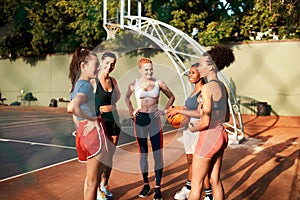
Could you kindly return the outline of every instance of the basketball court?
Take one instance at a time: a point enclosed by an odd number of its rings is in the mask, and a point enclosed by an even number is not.
[[[74,147],[74,138],[72,134],[73,126],[70,115],[57,108],[29,107],[12,107],[0,106],[0,116],[1,120],[0,133],[1,139],[0,144],[1,152],[0,156],[1,162],[0,199],[6,200],[10,199],[74,199],[83,199],[83,183],[85,175],[85,165],[76,161],[76,151]],[[222,177],[226,195],[226,199],[242,200],[247,199],[263,199],[296,200],[300,199],[299,186],[299,143],[300,117],[263,116],[249,115],[243,115],[243,120],[245,125],[246,141],[238,145],[233,144],[228,147],[224,155],[222,171]],[[166,148],[163,156],[170,161],[165,165],[162,183],[162,192],[165,199],[172,199],[176,191],[180,189],[185,182],[187,167],[180,140],[182,133],[175,130],[167,132],[164,136],[164,144]],[[143,183],[140,173],[136,172],[128,172],[127,168],[138,168],[138,162],[125,162],[132,160],[127,157],[133,155],[128,153],[116,156],[115,165],[118,169],[114,168],[111,176],[110,183],[115,199],[136,199]],[[137,145],[133,142],[128,141],[118,147],[126,152],[137,152]],[[150,173],[151,187],[154,183],[154,174]],[[153,192],[147,199],[153,199]]]
[[[16,199],[36,199],[40,200],[49,199],[67,199],[78,200],[83,198],[83,184],[85,176],[85,165],[77,161],[75,143],[73,132],[74,126],[70,114],[66,113],[64,108],[33,107],[19,106],[21,107],[0,106],[0,158],[2,163],[0,167],[0,199],[7,200]],[[247,199],[300,200],[300,181],[299,167],[300,117],[241,115],[236,100],[230,103],[233,123],[231,129],[237,142],[230,145],[225,152],[221,174],[227,199],[242,200]],[[197,61],[203,50],[193,39],[173,27],[158,21],[140,16],[141,6],[139,0],[137,17],[130,15],[130,5],[126,5],[128,9],[125,17],[125,10],[120,8],[119,21],[111,23],[106,8],[107,1],[104,0],[103,23],[108,34],[108,39],[114,39],[116,31],[120,28],[126,29],[138,34],[142,34],[163,50],[172,63],[175,70],[179,77],[178,83],[183,87],[185,96],[190,86],[183,77],[190,65]],[[116,199],[137,199],[143,183],[139,168],[137,147],[131,134],[122,134],[114,159],[114,165],[109,184]],[[165,200],[173,199],[174,193],[182,187],[186,179],[187,166],[182,143],[182,131],[165,127],[164,132],[164,172],[162,182],[162,193]],[[153,171],[150,175],[150,186],[154,186],[154,176]],[[127,47],[127,51],[137,50],[137,47]],[[153,191],[149,197],[144,199],[153,199]],[[125,7],[124,1],[121,0],[121,8]],[[238,136],[242,136],[243,142],[240,142]],[[182,57],[188,58],[184,63]],[[226,77],[222,77],[226,83]]]

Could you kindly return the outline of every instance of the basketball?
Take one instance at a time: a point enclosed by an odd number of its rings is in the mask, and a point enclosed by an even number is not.
[[[178,113],[178,114],[171,116],[167,116],[167,120],[169,123],[170,124],[175,128],[181,128],[186,126],[190,120],[190,117],[189,116],[183,115]],[[175,107],[173,108],[182,109],[182,106],[173,106]]]

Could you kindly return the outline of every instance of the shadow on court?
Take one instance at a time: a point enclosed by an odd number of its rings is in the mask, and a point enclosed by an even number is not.
[[[78,200],[83,198],[83,183],[85,175],[85,165],[71,159],[76,157],[76,151],[74,147],[74,138],[71,134],[74,128],[70,117],[67,113],[51,111],[51,114],[37,111],[20,112],[4,110],[0,107],[0,155],[1,163],[0,199],[6,200],[11,199],[67,199]],[[246,141],[241,144],[229,146],[225,151],[221,177],[222,177],[227,199],[243,200],[247,199],[300,200],[299,179],[300,129],[300,117],[264,116],[244,115],[243,119],[245,127]],[[166,148],[164,152],[164,157],[172,161],[166,163],[162,183],[162,192],[165,199],[173,199],[174,193],[183,186],[186,178],[186,162],[185,155],[181,153],[182,145],[180,141],[181,133],[177,131],[172,131],[164,136],[164,144]],[[127,166],[138,167],[138,162],[134,163],[129,157],[133,155],[129,153],[115,159],[115,165],[122,164],[123,168],[113,169],[109,183],[116,199],[137,199],[143,183],[140,173],[126,171]],[[70,160],[64,163],[6,180],[2,179],[13,171],[21,172],[23,168],[27,169],[33,166],[39,168],[53,163],[58,163],[66,160]],[[117,147],[130,152],[136,152],[138,146],[134,143]],[[154,188],[154,173],[150,172],[150,186]],[[153,191],[149,197],[144,199],[153,199]],[[5,139],[12,139],[17,141],[5,141]]]

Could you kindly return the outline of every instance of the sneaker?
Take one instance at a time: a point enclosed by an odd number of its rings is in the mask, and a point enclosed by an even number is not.
[[[211,198],[207,196],[205,196],[204,200],[211,200]],[[212,200],[214,199],[213,197]]]
[[[98,189],[97,196],[96,200],[106,200],[106,197],[104,192],[99,190]]]
[[[154,200],[163,200],[163,199],[160,188],[155,188],[154,191]]]
[[[188,187],[184,186],[181,190],[177,191],[174,197],[174,199],[179,200],[184,200],[188,199],[189,193],[190,195],[190,190],[186,188]]]
[[[150,193],[150,186],[148,185],[144,185],[144,186],[142,190],[139,194],[139,197],[143,197],[141,198],[147,197]]]
[[[100,188],[100,189],[105,195],[107,199],[113,199],[113,194],[112,194],[108,185],[106,186],[101,185]]]

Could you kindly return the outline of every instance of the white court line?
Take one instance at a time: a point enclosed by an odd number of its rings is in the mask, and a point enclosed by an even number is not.
[[[0,138],[0,141],[5,142],[10,142],[21,143],[25,144],[36,145],[50,147],[55,147],[69,149],[76,149],[76,147],[65,146],[59,145],[50,144],[44,143],[32,142],[28,141],[16,140],[12,139]]]
[[[8,181],[8,180],[23,176],[34,173],[39,171],[43,171],[42,170],[57,166],[62,164],[67,163],[78,159],[76,158],[75,158],[61,162],[51,165],[41,168],[34,170],[24,173],[20,174],[10,177],[3,179],[0,180],[0,182]]]
[[[0,126],[11,125],[20,125],[24,124],[28,125],[28,123],[34,123],[47,121],[60,120],[65,120],[70,118],[43,118],[45,119],[32,120],[20,121],[16,122],[12,122],[0,124]]]
[[[33,173],[44,170],[45,169],[52,168],[50,167],[55,167],[59,165],[67,163],[78,159],[79,158],[75,158],[61,162],[51,165],[38,169],[34,170],[24,173],[10,177],[3,179],[0,180],[0,182],[2,182],[13,179],[19,177],[27,175]],[[135,143],[137,141],[134,141],[120,145],[117,145],[117,147],[121,147]],[[175,130],[171,130],[171,131],[164,132],[163,135],[170,133]],[[0,142],[2,139],[0,137]],[[7,140],[8,139],[4,139],[2,140]],[[76,149],[75,147],[72,148]],[[27,142],[25,143],[30,143],[28,142]],[[69,148],[71,148],[70,146]]]

